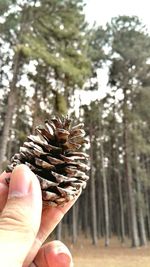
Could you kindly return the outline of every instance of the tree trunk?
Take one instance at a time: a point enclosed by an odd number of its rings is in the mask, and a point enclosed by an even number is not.
[[[111,239],[112,232],[114,232],[114,212],[116,212],[116,206],[115,208],[113,207],[112,194],[112,189],[113,189],[111,177],[110,176],[108,171],[107,174],[107,178],[106,175],[106,169],[104,166],[105,178],[103,180],[103,188],[104,186],[104,180],[106,179],[105,183],[106,183],[107,194],[108,202],[108,207],[109,211],[108,209],[109,221],[109,239]]]
[[[102,183],[100,174],[97,174],[96,181],[97,179],[97,226],[98,234],[98,238],[101,238],[103,235],[102,227],[103,217],[103,203],[102,188]],[[99,164],[97,167],[98,171],[100,168]]]
[[[91,163],[90,171],[90,175],[91,191],[91,211],[92,227],[92,241],[95,246],[97,243],[97,222],[96,205],[96,196],[95,179],[95,172],[93,164],[93,152],[92,135],[92,127],[91,125],[90,134],[90,165]]]
[[[121,177],[118,169],[118,182],[119,198],[120,210],[120,214],[121,230],[121,242],[124,243],[125,241],[125,227],[124,214],[124,210],[123,199],[122,190]]]
[[[20,58],[20,54],[18,51],[14,57],[14,61],[13,68],[14,70],[12,82],[10,84],[10,90],[8,98],[7,110],[5,116],[4,120],[4,124],[2,134],[0,148],[0,173],[1,173],[3,168],[3,164],[6,160],[7,145],[9,138],[9,134],[12,123],[12,120],[16,105],[17,93],[16,85],[18,78],[19,66]]]
[[[58,225],[56,229],[56,238],[57,240],[61,240],[62,238],[62,220]]]
[[[142,203],[140,203],[144,201],[142,193],[141,182],[139,177],[140,173],[139,166],[139,162],[137,162],[137,154],[136,143],[134,146],[134,150],[135,158],[134,156],[135,164],[135,176],[137,187],[137,201],[138,215],[139,223],[140,239],[140,244],[141,246],[145,246],[147,243],[145,227],[144,217]]]
[[[129,205],[130,219],[131,234],[132,242],[132,247],[138,247],[139,245],[139,240],[137,223],[136,208],[135,204],[135,200],[133,192],[133,181],[132,177],[131,168],[129,160],[129,155],[128,146],[129,148],[128,141],[128,134],[127,115],[127,100],[126,91],[124,94],[124,108],[123,112],[124,112],[123,124],[124,128],[123,130],[124,148],[124,158],[125,170],[126,182],[127,180],[128,194]]]
[[[103,188],[104,204],[104,211],[105,227],[105,245],[106,247],[109,246],[109,211],[108,194],[107,181],[105,169],[104,162],[104,157],[103,146],[103,142],[101,142],[101,158],[102,170],[102,174]]]
[[[80,209],[80,212],[84,212],[83,213],[83,228],[84,234],[86,238],[89,236],[89,193],[88,186],[85,193],[84,191],[84,196],[82,204],[82,211]],[[79,215],[80,217],[80,214]]]
[[[13,60],[13,77],[11,82],[10,83],[10,91],[8,97],[8,101],[6,114],[5,114],[3,130],[1,139],[0,150],[0,174],[2,171],[3,167],[3,162],[6,160],[7,144],[9,137],[9,132],[12,124],[12,120],[15,110],[17,101],[18,91],[16,86],[18,79],[19,72],[22,56],[21,52],[19,49],[15,54]],[[24,8],[22,14],[22,16],[20,22],[20,31],[18,35],[18,39],[16,45],[21,44],[22,44],[22,37],[27,31],[27,27],[25,27],[26,23],[27,21],[28,23],[28,12],[25,12],[29,9],[26,9],[26,5],[25,3]]]
[[[138,204],[138,214],[139,222],[140,238],[140,242],[141,246],[145,246],[147,243],[146,235],[145,226],[143,211],[140,201],[143,199],[141,192],[141,182],[139,178],[138,173],[136,178],[137,184],[137,188],[138,200],[137,198]]]
[[[40,88],[39,89],[39,85],[38,80],[37,82],[34,89],[34,94],[32,100],[32,134],[36,133],[35,132],[36,126],[41,124],[42,121],[41,116],[40,105],[38,96],[38,92]]]
[[[148,239],[150,239],[150,216],[149,201],[149,192],[147,191],[149,191],[146,187],[145,190],[145,196],[146,210],[146,218],[147,232]]]
[[[77,240],[77,205],[76,207],[77,202],[74,206],[73,204],[72,211],[72,243],[75,244]]]

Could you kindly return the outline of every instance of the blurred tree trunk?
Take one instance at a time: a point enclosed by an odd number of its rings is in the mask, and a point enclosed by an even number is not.
[[[96,179],[97,181],[97,186],[96,184],[97,190],[97,226],[98,234],[98,238],[101,238],[103,235],[103,198],[102,194],[103,196],[102,186],[101,175],[99,171],[97,171]],[[97,166],[97,170],[101,169],[100,168],[100,164],[98,165]]]
[[[109,246],[109,228],[110,230],[109,223],[109,209],[108,196],[108,192],[107,179],[105,170],[104,161],[104,154],[103,145],[103,141],[101,141],[100,149],[101,153],[101,166],[103,186],[103,190],[104,206],[104,210],[105,226],[105,245],[106,247]]]
[[[115,192],[115,185],[113,188],[114,183],[113,185],[114,180],[113,182],[111,175],[110,177],[110,175],[108,171],[107,174],[107,178],[106,175],[106,169],[104,166],[104,171],[105,173],[103,179],[103,187],[105,187],[106,185],[107,191],[108,207],[109,211],[108,209],[109,219],[109,240],[111,237],[113,231],[114,233],[114,218],[113,216],[115,212],[116,215],[116,219],[117,217],[116,211],[116,207],[117,206],[113,207],[113,203],[112,194],[116,193]],[[104,154],[104,149],[103,152]],[[106,245],[107,246],[110,244]],[[113,190],[114,192],[112,192]],[[103,156],[104,158],[104,155]]]
[[[140,238],[140,245],[143,246],[143,245],[146,246],[147,242],[146,236],[145,225],[143,211],[142,204],[141,202],[143,198],[142,199],[141,188],[141,182],[139,178],[138,173],[136,177],[137,187],[137,191],[138,199],[137,197],[138,205],[137,203],[138,207],[138,214],[139,222]]]
[[[62,220],[58,225],[56,229],[56,239],[58,240],[62,240]]]
[[[74,206],[73,204],[72,211],[72,243],[75,244],[77,240],[77,220],[78,222],[77,213],[77,202]]]
[[[118,182],[119,198],[120,210],[120,214],[121,230],[121,242],[124,243],[125,241],[125,225],[124,212],[123,197],[122,190],[122,186],[121,179],[122,181],[119,169],[117,172],[118,174]]]
[[[127,98],[126,89],[124,89],[124,97],[123,116],[123,133],[124,151],[124,155],[125,173],[125,177],[127,182],[128,190],[128,194],[130,218],[129,219],[130,221],[131,233],[132,247],[138,247],[139,245],[139,239],[137,221],[137,216],[136,212],[135,199],[133,191],[133,182],[131,168],[129,158],[129,148],[128,139],[129,141],[128,133],[128,129],[127,112],[128,108],[127,103]]]
[[[137,162],[138,158],[136,146],[135,141],[134,143],[134,155],[135,177],[136,182],[137,186],[137,203],[138,217],[139,223],[140,239],[140,245],[142,246],[147,244],[146,235],[145,226],[143,210],[143,204],[144,206],[143,199],[141,184],[140,177],[139,178],[140,173],[139,166],[140,162]],[[134,127],[133,125],[134,129],[135,129],[135,124]]]
[[[147,238],[150,239],[150,214],[149,199],[149,191],[148,193],[149,189],[147,188],[145,188],[145,196],[146,210],[146,224],[147,228],[146,226],[147,232]]]
[[[1,139],[0,150],[0,173],[2,170],[2,166],[6,156],[7,150],[7,145],[9,138],[9,134],[12,123],[12,121],[16,106],[17,102],[17,98],[19,93],[19,91],[16,86],[18,81],[19,72],[23,64],[23,60],[24,56],[21,49],[23,43],[23,39],[24,35],[27,31],[28,13],[28,9],[26,5],[26,3],[23,8],[22,13],[20,19],[20,25],[18,25],[20,29],[18,34],[16,34],[16,38],[14,46],[15,46],[14,53],[12,68],[13,70],[13,75],[12,80],[10,83],[10,89],[9,93],[8,98],[7,108],[4,120],[3,130]]]
[[[96,205],[96,196],[95,179],[95,172],[93,160],[94,153],[93,148],[93,127],[91,122],[90,127],[90,175],[91,193],[91,212],[92,234],[92,241],[95,246],[97,243],[97,222]]]
[[[87,186],[87,189],[85,193],[84,192],[84,197],[82,202],[82,206],[81,206],[83,214],[83,230],[86,238],[88,238],[89,234],[89,191]]]
[[[18,79],[19,67],[21,57],[20,52],[17,52],[15,56],[14,55],[13,73],[13,78],[11,83],[10,84],[10,91],[8,97],[8,99],[7,108],[4,120],[4,124],[1,138],[0,151],[0,174],[2,171],[3,162],[6,160],[7,145],[9,138],[9,134],[12,123],[12,120],[16,105],[17,95],[17,91],[16,84]]]

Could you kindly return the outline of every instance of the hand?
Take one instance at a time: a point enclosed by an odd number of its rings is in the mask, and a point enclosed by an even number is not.
[[[76,201],[71,201],[63,207],[44,206],[42,210],[42,202],[40,185],[38,180],[33,172],[25,165],[21,165],[14,168],[12,174],[4,172],[0,177],[0,254],[0,265],[4,267],[45,267],[69,267],[73,266],[71,254],[65,245],[59,241],[53,241],[43,246],[42,245],[45,240],[60,221],[64,215],[74,203]],[[8,178],[11,177],[10,181],[9,190],[5,179]]]

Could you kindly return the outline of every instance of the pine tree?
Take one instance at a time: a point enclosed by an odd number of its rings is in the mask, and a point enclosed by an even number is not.
[[[109,79],[110,85],[118,90],[122,90],[123,97],[122,104],[122,115],[123,129],[124,151],[124,157],[125,175],[128,187],[129,206],[130,214],[131,225],[132,243],[133,246],[139,246],[139,237],[137,225],[136,203],[134,194],[135,186],[134,188],[131,160],[131,133],[129,129],[129,124],[133,123],[131,113],[132,115],[132,109],[134,102],[134,97],[137,93],[141,82],[140,78],[141,76],[141,68],[147,69],[147,60],[150,54],[149,43],[150,45],[150,39],[138,18],[136,17],[130,17],[124,16],[122,17],[114,18],[107,28],[111,44],[111,48],[112,62],[110,66]]]
[[[24,63],[28,64],[32,59],[36,60],[37,70],[40,63],[42,74],[46,67],[48,75],[45,84],[55,83],[55,88],[50,88],[55,90],[55,99],[56,105],[60,112],[65,112],[65,104],[67,108],[69,94],[70,94],[76,85],[81,86],[89,73],[90,68],[90,64],[88,60],[86,51],[87,43],[83,35],[85,31],[86,24],[84,19],[83,10],[83,5],[82,1],[54,1],[42,1],[37,4],[35,1],[28,1],[21,4],[17,1],[13,1],[8,5],[5,6],[7,12],[2,26],[1,34],[4,44],[8,43],[10,47],[10,51],[14,55],[10,57],[10,62],[12,75],[12,79],[10,82],[10,87],[8,99],[7,112],[5,118],[1,140],[1,145],[0,162],[4,161],[6,154],[7,142],[11,125],[12,117],[15,112],[17,102],[16,100],[19,94],[18,84],[24,71]],[[40,95],[42,91],[46,92],[43,83]],[[60,100],[58,102],[58,96],[63,96]],[[40,80],[38,76],[37,83]],[[47,90],[47,94],[51,93]],[[39,72],[37,75],[40,76]]]

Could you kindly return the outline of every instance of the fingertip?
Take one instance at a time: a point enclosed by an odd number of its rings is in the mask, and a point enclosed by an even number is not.
[[[38,230],[41,222],[42,205],[42,201],[41,190],[39,182],[35,174],[31,171],[29,167],[23,164],[16,166],[13,171],[10,178],[8,197],[8,203],[6,204],[12,205],[13,202],[15,206],[19,205],[21,207],[22,211],[26,209],[26,213],[27,219],[32,226]]]
[[[61,241],[56,240],[51,242],[50,242],[43,246],[38,253],[37,258],[36,256],[35,262],[36,264],[36,261],[41,263],[41,266],[44,266],[44,261],[46,261],[47,265],[47,267],[73,267],[73,261],[72,256],[69,250]]]
[[[23,164],[19,164],[21,165],[17,165],[13,170],[11,174],[11,178],[15,176],[16,175],[20,175],[26,173],[31,174],[29,175],[34,175],[34,174],[27,165]]]
[[[25,195],[29,194],[30,188],[32,181],[32,173],[27,166],[23,165],[20,165],[15,167],[11,175],[11,177],[9,187],[9,199],[10,197],[19,196],[27,196]]]
[[[72,256],[69,250],[61,241],[57,240],[55,240],[45,246],[45,255],[49,263],[51,262],[52,265],[48,265],[52,267],[58,266],[65,267],[73,267],[73,261]]]
[[[10,191],[14,189],[15,192],[19,191],[24,194],[28,194],[31,190],[31,193],[36,194],[36,193],[41,195],[41,191],[39,182],[36,176],[30,169],[27,165],[23,164],[19,164],[21,165],[16,166],[12,172],[10,182]],[[14,186],[15,188],[15,189],[13,188]]]

